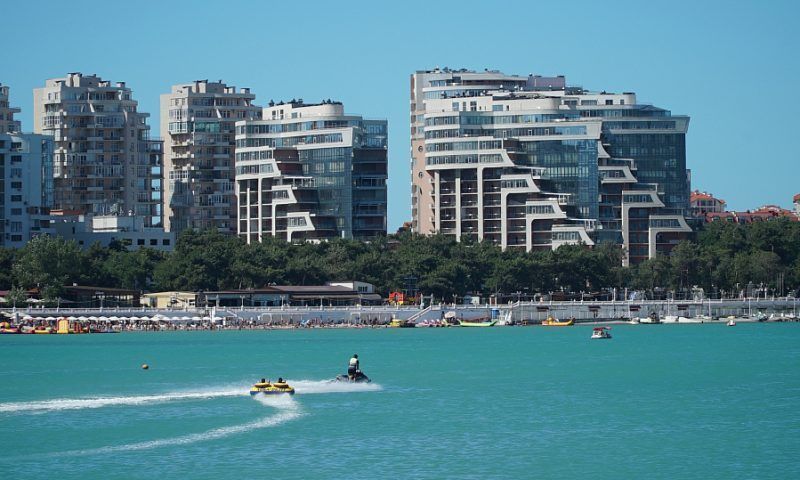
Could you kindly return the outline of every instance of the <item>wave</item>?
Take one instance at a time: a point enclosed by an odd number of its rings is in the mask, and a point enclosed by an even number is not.
[[[219,439],[242,433],[270,427],[274,427],[297,418],[303,414],[297,403],[290,397],[286,395],[276,395],[274,396],[257,396],[256,399],[263,404],[281,410],[280,413],[259,419],[248,423],[225,427],[216,428],[203,432],[174,437],[127,444],[110,446],[93,449],[65,452],[66,455],[88,455],[135,451],[169,446],[184,445]]]
[[[247,389],[243,387],[225,389],[169,392],[161,394],[129,396],[98,397],[80,398],[66,398],[38,401],[0,403],[0,413],[34,413],[51,411],[85,409],[93,409],[111,406],[130,406],[152,404],[185,400],[208,399],[222,397],[242,396],[247,395]]]
[[[244,386],[221,389],[211,389],[192,391],[179,391],[148,395],[120,396],[104,396],[81,398],[65,398],[37,401],[0,403],[0,413],[43,413],[54,411],[92,409],[114,406],[134,406],[155,404],[175,401],[196,400],[201,400],[225,397],[248,396],[248,388]],[[298,380],[289,382],[296,388],[296,393],[301,395],[312,394],[373,392],[383,390],[380,385],[373,383],[356,383],[338,382],[330,380]],[[284,398],[283,394],[274,397],[258,396],[258,398]]]
[[[382,390],[382,386],[375,383],[355,383],[341,382],[330,380],[317,381],[313,380],[295,380],[290,382],[295,389],[297,395],[314,394],[341,393],[374,392]]]

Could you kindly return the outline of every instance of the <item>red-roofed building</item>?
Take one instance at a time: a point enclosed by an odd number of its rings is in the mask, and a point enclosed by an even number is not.
[[[800,217],[795,212],[773,205],[766,205],[752,211],[728,212],[713,212],[706,214],[705,218],[707,222],[718,221],[730,221],[742,224],[747,224],[757,222],[768,221],[780,218],[788,218],[793,221],[800,221]]]
[[[706,192],[695,190],[690,195],[690,204],[691,214],[695,217],[701,218],[710,213],[724,213],[726,208],[726,203],[724,200],[716,198],[712,195]]]

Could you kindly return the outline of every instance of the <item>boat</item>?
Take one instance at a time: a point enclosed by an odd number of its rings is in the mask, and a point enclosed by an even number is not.
[[[7,322],[0,322],[0,334],[19,334],[20,332],[19,328],[13,326]]]
[[[471,321],[461,320],[459,324],[463,327],[490,327],[494,326],[497,322],[496,320]]]
[[[357,370],[353,378],[351,378],[346,374],[341,374],[336,377],[334,381],[350,383],[370,383],[372,380],[361,371]]]
[[[295,389],[286,382],[281,379],[277,382],[273,383],[263,380],[257,383],[251,388],[250,393],[252,395],[262,394],[266,395],[285,394],[293,395],[295,393]]]
[[[640,318],[639,321],[640,324],[660,324],[661,322],[660,318],[657,312],[652,312],[649,316]]]
[[[590,338],[593,339],[611,339],[612,337],[609,331],[611,329],[608,327],[595,327]]]
[[[726,326],[733,327],[731,326],[736,326],[736,321],[732,318],[730,318],[726,324]]]
[[[560,321],[556,318],[551,316],[542,321],[542,326],[572,326],[574,323],[574,318],[570,318],[569,320],[565,321]]]
[[[399,319],[395,318],[393,318],[390,322],[388,326],[391,328],[413,328],[416,326],[413,322],[409,322],[406,320]]]

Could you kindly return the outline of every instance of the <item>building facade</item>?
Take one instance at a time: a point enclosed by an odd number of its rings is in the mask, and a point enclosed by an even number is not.
[[[67,240],[74,240],[80,248],[86,249],[97,243],[104,247],[108,247],[113,242],[118,242],[128,250],[135,250],[146,248],[163,251],[173,251],[175,243],[175,233],[167,232],[161,227],[147,226],[145,217],[141,216],[109,215],[96,216],[75,214],[70,212],[54,211],[50,217],[51,221],[50,225],[53,233]]]
[[[53,201],[53,142],[50,136],[33,134],[9,133],[0,135],[0,216],[0,236],[2,246],[8,248],[21,248],[34,236],[51,233],[48,214]]]
[[[711,194],[706,192],[702,192],[698,190],[693,190],[690,195],[690,207],[691,215],[696,218],[704,218],[709,213],[721,213],[726,211],[727,203],[723,200],[715,197]]]
[[[10,107],[10,88],[0,83],[0,134],[5,133],[16,133],[21,131],[21,126],[20,121],[15,120],[14,115],[20,112],[19,108]]]
[[[145,122],[150,114],[138,112],[138,103],[133,98],[131,89],[122,82],[111,83],[95,75],[71,73],[65,77],[47,80],[45,87],[34,89],[34,132],[52,135],[55,144],[54,159],[54,208],[78,210],[86,214],[131,214],[144,217],[149,225],[160,221],[160,203],[151,193],[152,166],[148,150],[150,126]]]
[[[178,232],[187,229],[199,230],[213,228],[225,233],[236,233],[236,199],[234,191],[235,122],[256,119],[260,117],[260,108],[253,104],[255,97],[246,87],[238,90],[221,82],[211,82],[200,80],[188,84],[174,85],[170,94],[161,95],[161,131],[164,142],[164,174],[163,190],[165,202],[164,224],[169,231]]]
[[[301,100],[264,107],[262,120],[238,122],[236,126],[236,192],[238,199],[238,234],[249,242],[260,242],[266,236],[278,237],[288,241],[319,240],[340,237],[344,238],[367,239],[385,235],[387,207],[387,122],[383,120],[368,120],[358,116],[345,114],[342,103],[329,101],[318,104],[305,104]]]
[[[634,93],[593,92],[567,85],[565,77],[515,76],[494,71],[476,72],[464,70],[435,69],[411,75],[412,212],[414,233],[438,233],[493,242],[503,248],[552,249],[566,243],[614,242],[625,248],[625,263],[641,261],[667,251],[691,230],[684,218],[689,209],[689,179],[685,158],[685,137],[689,119],[659,108],[638,103]]]

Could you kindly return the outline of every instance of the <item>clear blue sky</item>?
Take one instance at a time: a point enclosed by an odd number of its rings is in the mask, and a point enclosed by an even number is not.
[[[259,104],[281,99],[302,98],[309,101],[331,98],[343,101],[348,112],[389,120],[390,139],[389,228],[391,232],[410,218],[409,153],[409,74],[416,70],[442,66],[482,70],[488,68],[516,74],[565,74],[568,82],[596,90],[635,91],[641,103],[651,103],[691,117],[687,146],[687,162],[693,173],[693,187],[708,190],[727,200],[730,209],[749,209],[769,202],[789,207],[792,195],[800,191],[800,155],[794,145],[800,133],[796,94],[800,68],[800,7],[789,1],[572,1],[436,2],[432,1],[364,2],[326,1],[265,2],[223,1],[149,1],[104,2],[72,1],[7,1],[2,6],[4,39],[0,54],[0,82],[12,87],[12,103],[22,108],[23,130],[32,131],[32,89],[68,72],[95,73],[110,81],[127,81],[143,111],[150,113],[153,132],[158,132],[159,95],[169,91],[171,85],[198,79],[223,80],[238,87],[251,87]]]

